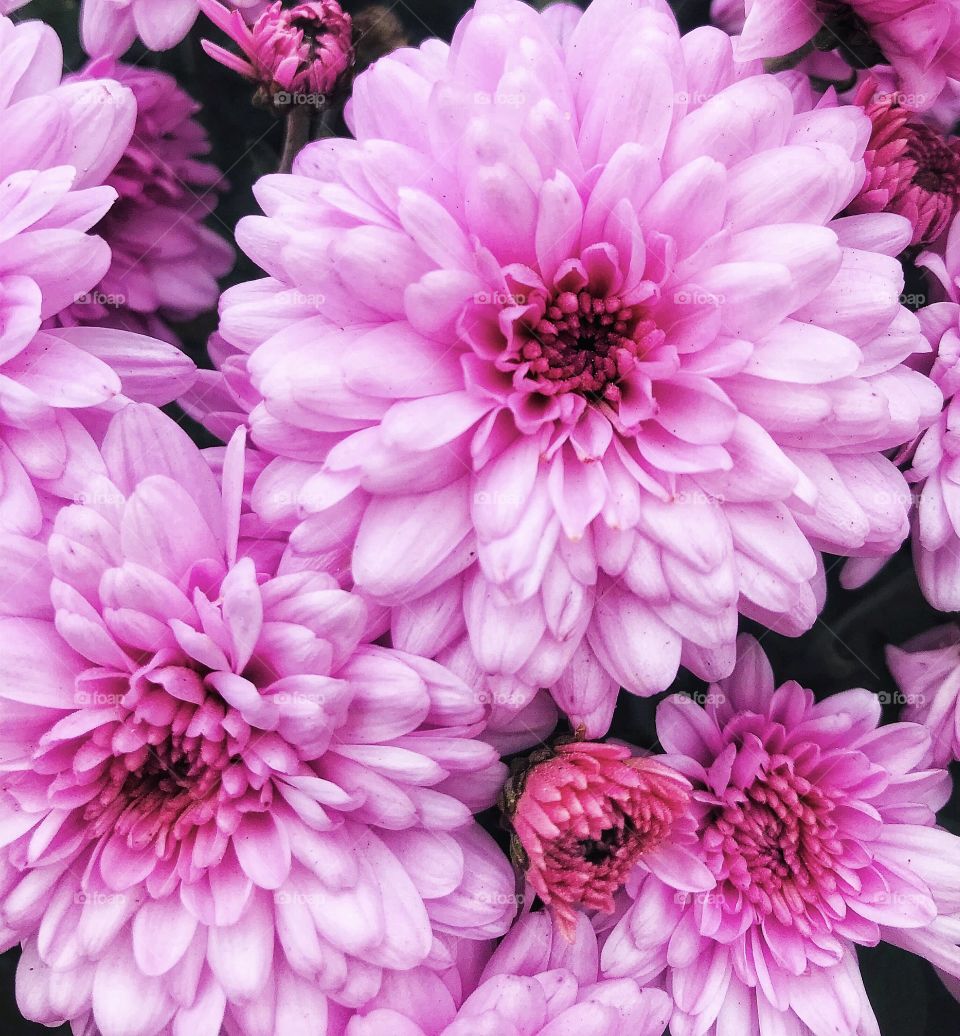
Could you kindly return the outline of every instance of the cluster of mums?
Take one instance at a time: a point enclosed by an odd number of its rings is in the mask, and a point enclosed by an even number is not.
[[[877,1036],[855,951],[883,940],[927,958],[960,993],[960,839],[936,826],[960,744],[960,631],[948,625],[889,655],[912,706],[885,726],[876,694],[857,688],[819,700],[795,682],[778,685],[758,641],[737,635],[740,615],[792,636],[809,629],[825,601],[824,554],[845,558],[845,585],[866,582],[910,535],[923,592],[942,611],[960,602],[960,263],[960,148],[948,134],[960,108],[960,5],[954,0],[756,0],[683,37],[663,0],[596,0],[586,9],[479,0],[452,39],[393,52],[356,77],[345,115],[352,137],[308,143],[289,174],[264,176],[236,241],[266,275],[225,292],[209,370],[195,370],[170,326],[213,307],[233,252],[202,224],[222,184],[190,100],[170,77],[118,61],[133,40],[170,47],[198,14],[193,0],[85,0],[82,29],[91,64],[64,78],[58,37],[39,21],[0,21],[0,944],[23,947],[16,992],[24,1016],[90,1036],[660,1036]],[[199,3],[239,46],[207,49],[264,89],[327,94],[352,63],[350,21],[331,0],[242,12]],[[605,741],[618,695],[667,692],[681,665],[711,685],[705,704],[675,693],[659,702],[655,750]],[[175,402],[226,445],[201,451],[161,406]],[[904,257],[927,276],[925,304],[904,307]],[[500,802],[514,860],[474,817]],[[511,775],[502,759],[534,751]]]

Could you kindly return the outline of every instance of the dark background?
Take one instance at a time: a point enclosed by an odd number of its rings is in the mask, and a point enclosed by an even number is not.
[[[906,549],[866,588],[850,594],[838,586],[839,560],[827,558],[831,584],[827,607],[812,631],[795,641],[756,629],[780,679],[793,678],[823,695],[860,685],[895,697],[896,688],[884,663],[884,645],[897,644],[947,619],[923,602]],[[205,57],[199,46],[200,35],[217,35],[198,24],[188,38],[170,53],[152,56],[134,49],[130,60],[170,71],[203,105],[202,120],[210,133],[215,161],[226,171],[231,184],[210,224],[228,238],[239,217],[257,210],[250,188],[259,176],[274,171],[282,141],[281,125],[272,116],[245,103],[244,86],[230,73]],[[960,1033],[960,1006],[949,996],[929,964],[890,946],[860,950],[861,970],[884,1036],[947,1036]],[[412,43],[433,35],[448,39],[469,4],[463,0],[386,0],[386,5],[402,22]],[[73,0],[35,0],[15,15],[17,20],[38,16],[55,26],[63,41],[67,68],[76,71],[84,62],[77,39],[78,4]],[[0,956],[0,1036],[31,1036],[53,1032],[69,1036],[69,1027],[53,1030],[22,1020],[14,999],[15,950]],[[654,745],[653,718],[656,702],[623,695],[611,734],[641,745]],[[205,363],[203,343],[216,320],[212,314],[180,329],[186,346],[198,362]],[[674,5],[684,32],[707,21],[708,0],[675,0]],[[940,818],[943,825],[960,835],[960,795],[956,794]],[[228,284],[258,276],[256,269],[240,256]],[[676,689],[695,691],[703,686],[682,671]],[[345,9],[355,12],[366,4],[344,1]],[[889,719],[895,719],[896,707],[889,706]]]

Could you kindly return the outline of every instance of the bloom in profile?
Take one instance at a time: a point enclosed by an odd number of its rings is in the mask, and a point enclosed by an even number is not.
[[[887,650],[887,663],[901,691],[903,701],[902,718],[921,724],[929,728],[931,739],[931,758],[934,765],[944,767],[960,757],[960,629],[954,624],[948,624],[928,631],[899,647],[889,646]]]
[[[855,100],[870,118],[873,128],[865,155],[867,176],[857,196],[848,207],[847,212],[853,214],[884,211],[898,213],[909,220],[913,229],[910,245],[925,245],[936,241],[952,222],[960,192],[960,140],[946,138],[935,129],[920,121],[897,102],[898,95],[880,92],[872,79],[866,79],[858,91]]]
[[[200,108],[167,73],[122,64],[110,59],[99,59],[88,64],[81,78],[111,77],[130,89],[137,103],[137,120],[130,142],[106,182],[117,191],[118,199],[94,229],[111,247],[111,264],[103,279],[61,318],[63,322],[123,328],[177,343],[178,339],[167,321],[188,321],[215,307],[219,294],[217,279],[228,272],[233,262],[233,250],[220,236],[203,225],[203,220],[214,208],[225,183],[219,170],[204,158],[211,148],[205,130],[194,117]]]
[[[97,78],[61,83],[62,51],[55,31],[38,21],[17,24],[0,17],[0,116],[4,124],[4,145],[0,163],[0,519],[0,527],[30,536],[38,535],[54,499],[72,498],[99,463],[94,441],[108,415],[131,397],[165,404],[189,387],[195,368],[177,349],[142,336],[103,328],[61,327],[60,315],[99,283],[112,264],[109,245],[90,230],[100,224],[118,196],[114,188],[104,184],[129,144],[137,109],[132,91],[109,78]]]
[[[481,672],[521,688],[547,687],[589,738],[607,729],[618,687],[648,695],[669,687],[681,662],[706,679],[728,674],[733,664],[738,612],[794,635],[811,626],[823,597],[820,550],[842,555],[886,555],[907,535],[908,487],[884,451],[914,437],[941,409],[937,388],[901,361],[928,346],[899,300],[903,274],[896,257],[911,238],[907,220],[885,213],[835,219],[862,186],[869,119],[853,106],[798,110],[786,85],[734,64],[729,37],[708,27],[681,38],[666,4],[596,0],[584,14],[545,17],[514,0],[481,0],[447,46],[437,41],[383,59],[358,78],[346,113],[357,139],[317,141],[300,154],[293,175],[261,179],[256,192],[266,215],[241,221],[238,242],[269,276],[225,294],[220,331],[251,388],[244,398],[255,443],[277,457],[260,478],[252,500],[264,516],[293,526],[292,549],[305,555],[348,548],[351,579],[370,597],[395,608],[394,641],[435,657],[470,649]]]
[[[671,1013],[670,998],[660,989],[642,988],[631,979],[608,979],[598,972],[597,936],[582,914],[570,939],[548,913],[528,914],[514,926],[487,963],[476,987],[459,1006],[443,986],[426,991],[422,986],[396,1004],[356,1014],[346,1027],[346,1036],[382,1036],[386,1033],[401,1033],[405,1036],[470,1036],[480,1033],[522,1033],[526,1036],[562,1036],[571,1032],[584,1036],[610,1036],[615,1033],[629,1033],[633,1036],[661,1036]]]
[[[355,1009],[377,994],[384,972],[449,964],[448,939],[486,940],[504,934],[515,911],[514,878],[503,852],[472,820],[471,809],[489,806],[506,774],[496,751],[481,739],[486,712],[472,691],[437,664],[369,643],[377,631],[364,603],[317,570],[278,572],[272,531],[243,510],[244,442],[239,431],[222,457],[222,491],[204,457],[172,421],[152,407],[130,405],[113,418],[103,444],[104,475],[88,485],[84,502],[61,509],[45,552],[31,541],[12,541],[34,565],[5,595],[0,640],[4,681],[0,699],[5,731],[0,797],[4,845],[0,866],[0,924],[6,944],[25,942],[17,992],[23,1014],[46,1024],[92,1021],[101,1036],[180,1036],[185,1033],[288,1031],[296,1018],[324,1031],[328,1002]]]
[[[514,854],[534,892],[555,912],[559,929],[571,939],[577,926],[578,910],[614,911],[614,897],[638,864],[654,870],[669,866],[667,861],[685,851],[672,843],[684,841],[684,816],[688,805],[689,783],[680,775],[652,758],[634,757],[625,745],[577,741],[561,744],[534,757],[505,793],[506,812],[514,833]]]
[[[82,0],[80,16],[80,37],[84,50],[92,57],[120,57],[139,38],[147,49],[155,51],[168,50],[183,40],[193,26],[199,11],[198,0]],[[253,15],[263,6],[263,0],[230,0],[231,5]]]
[[[903,105],[921,111],[932,107],[944,89],[960,78],[960,4],[955,0],[793,0],[745,0],[746,19],[736,46],[740,60],[776,58],[791,55],[813,41],[826,50],[836,50],[854,69],[888,64],[897,75]]]
[[[682,897],[652,873],[631,890],[634,899],[603,947],[601,963],[605,976],[634,978],[640,984],[661,980],[676,1004],[671,1030],[688,1033],[763,1032],[778,1024],[787,1031],[855,1036],[878,1031],[856,963],[855,947],[884,940],[920,955],[952,975],[960,973],[959,932],[954,916],[960,903],[960,839],[936,826],[935,813],[951,795],[949,773],[929,767],[930,735],[922,725],[906,722],[880,727],[880,699],[866,690],[850,690],[816,702],[813,693],[790,681],[777,688],[768,662],[756,641],[744,636],[733,676],[709,688],[705,708],[678,694],[659,705],[656,729],[666,753],[662,760],[690,778],[702,861],[717,881],[714,891]]]
[[[207,53],[221,63],[256,83],[269,103],[282,108],[290,103],[310,103],[321,108],[353,60],[352,21],[335,0],[315,0],[285,9],[279,0],[268,7],[250,27],[240,14],[215,0],[198,0],[204,13],[241,48],[242,58],[204,39],[202,46]],[[312,98],[312,101],[296,102],[293,97]]]

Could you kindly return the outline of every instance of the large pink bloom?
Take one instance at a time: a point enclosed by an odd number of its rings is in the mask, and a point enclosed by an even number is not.
[[[234,349],[224,368],[261,448],[279,456],[258,483],[253,502],[264,515],[295,524],[294,552],[343,555],[363,591],[396,608],[394,643],[445,658],[466,675],[472,662],[503,683],[493,692],[522,702],[531,687],[548,686],[589,736],[606,730],[618,685],[644,695],[667,688],[681,662],[709,679],[731,671],[738,611],[795,635],[813,623],[823,593],[819,551],[872,556],[894,550],[907,533],[907,485],[882,451],[908,439],[940,409],[937,388],[900,361],[925,345],[914,318],[898,304],[903,274],[895,257],[910,238],[908,222],[890,213],[834,219],[860,188],[869,120],[852,107],[797,112],[786,85],[734,65],[729,38],[709,27],[680,40],[673,17],[661,3],[596,0],[578,22],[569,8],[548,18],[513,0],[481,0],[448,47],[437,41],[384,59],[358,79],[348,115],[358,140],[328,140],[305,149],[293,175],[265,177],[256,190],[267,215],[242,221],[238,241],[271,276],[225,294],[220,332]]]
[[[86,232],[100,222],[116,199],[116,190],[103,184],[128,146],[137,111],[132,92],[109,78],[61,83],[62,51],[54,30],[36,21],[15,25],[0,17],[0,219],[0,526],[33,536],[41,529],[45,500],[75,496],[90,465],[99,460],[91,436],[97,417],[125,403],[127,395],[164,404],[191,385],[193,366],[177,349],[141,336],[101,328],[57,328],[58,316],[79,296],[95,287],[111,265],[111,250],[102,239]]]
[[[107,58],[88,63],[81,78],[111,76],[131,90],[137,103],[137,119],[130,142],[106,182],[118,192],[118,200],[95,228],[111,248],[111,265],[102,281],[63,316],[62,321],[140,331],[171,342],[178,342],[167,321],[189,321],[215,306],[220,293],[216,279],[228,272],[233,262],[233,250],[220,236],[203,225],[225,183],[218,168],[204,160],[211,147],[205,130],[194,117],[200,108],[167,73],[125,65]]]
[[[711,687],[705,709],[680,694],[667,699],[658,709],[657,728],[667,763],[687,775],[694,784],[702,860],[717,881],[714,892],[682,897],[652,874],[640,881],[633,902],[604,946],[601,962],[604,975],[632,977],[642,984],[663,977],[676,1005],[670,1029],[674,1036],[732,1033],[820,1036],[878,1036],[879,1032],[859,975],[854,946],[887,941],[921,955],[950,974],[960,976],[960,925],[954,917],[960,904],[960,839],[935,825],[935,813],[948,799],[951,787],[947,771],[926,768],[931,741],[926,728],[910,722],[879,727],[881,705],[873,693],[854,689],[816,702],[812,693],[791,682],[776,688],[770,666],[756,641],[743,637],[737,669],[729,679]]]
[[[352,1018],[346,1029],[347,1036],[509,1036],[615,1036],[661,1036],[671,1012],[670,998],[659,989],[644,989],[631,979],[607,979],[598,973],[597,939],[588,921],[581,915],[573,938],[565,936],[546,913],[528,914],[512,929],[485,966],[476,989],[470,991],[463,1005],[441,984],[415,986],[407,996],[393,995],[396,1006],[380,1007]]]
[[[488,712],[472,691],[436,663],[368,644],[376,614],[316,570],[274,572],[278,550],[270,530],[242,510],[244,456],[242,432],[231,441],[222,462],[222,494],[205,459],[173,422],[151,407],[131,405],[113,419],[103,444],[104,476],[89,484],[85,502],[61,510],[46,550],[28,539],[8,539],[3,552],[23,564],[3,600],[0,633],[2,736],[0,740],[0,921],[5,945],[25,940],[17,992],[23,1014],[48,1024],[92,1016],[100,1036],[210,1036],[324,1029],[328,1000],[353,1009],[377,994],[384,972],[450,964],[449,938],[488,939],[504,933],[515,910],[514,875],[500,848],[472,820],[471,809],[490,806],[506,773],[495,749],[480,739]]]
[[[746,19],[736,48],[740,59],[773,58],[793,53],[820,33],[831,49],[836,44],[840,54],[858,68],[868,65],[890,64],[899,78],[901,104],[920,111],[931,107],[948,84],[960,78],[960,2],[956,0],[746,0]]]
[[[903,718],[926,725],[931,734],[931,755],[934,765],[945,767],[960,757],[960,629],[953,623],[930,630],[899,647],[887,647],[887,662],[903,696]]]

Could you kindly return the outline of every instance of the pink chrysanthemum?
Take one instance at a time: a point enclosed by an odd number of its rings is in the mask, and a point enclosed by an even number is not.
[[[757,642],[744,636],[737,668],[729,679],[711,687],[705,708],[678,694],[658,707],[657,732],[667,754],[662,759],[692,780],[702,861],[716,880],[716,889],[703,895],[679,896],[655,875],[644,876],[633,891],[634,901],[603,946],[602,973],[646,982],[663,979],[677,1006],[670,1029],[679,1036],[727,1033],[788,1032],[812,1036],[875,1036],[879,1032],[857,968],[855,947],[884,940],[921,955],[950,974],[960,975],[960,926],[952,916],[960,904],[960,839],[935,825],[935,813],[950,797],[950,778],[944,770],[926,769],[930,748],[929,732],[914,722],[880,727],[881,705],[870,691],[851,690],[820,701],[794,682],[775,688],[772,671]]]
[[[206,132],[194,117],[200,108],[169,75],[159,71],[123,65],[111,59],[98,59],[87,66],[81,78],[111,76],[132,91],[137,103],[137,124],[126,150],[106,182],[117,191],[119,199],[95,228],[111,248],[112,264],[101,282],[60,318],[66,323],[124,328],[173,342],[179,341],[167,321],[187,321],[214,307],[220,294],[216,278],[226,275],[233,263],[233,250],[221,237],[203,225],[203,220],[214,208],[224,183],[220,170],[202,158],[211,150]]]
[[[487,713],[473,692],[436,663],[368,644],[365,604],[316,570],[275,572],[270,530],[242,511],[244,457],[242,432],[231,441],[223,462],[223,493],[200,453],[170,420],[151,407],[129,406],[113,419],[103,445],[104,476],[88,486],[85,502],[60,511],[46,551],[26,539],[5,550],[32,561],[31,575],[7,588],[0,623],[3,735],[0,745],[0,924],[6,945],[25,940],[17,992],[23,1014],[48,1024],[91,1017],[100,1036],[211,1036],[324,1029],[328,1000],[355,1009],[376,994],[385,971],[449,964],[448,937],[487,939],[504,933],[515,910],[514,875],[498,846],[472,820],[471,809],[490,806],[506,774],[495,750],[479,738]]]
[[[960,757],[960,629],[953,623],[929,631],[899,647],[887,647],[887,662],[903,696],[902,718],[925,725],[931,734],[931,757],[934,765],[944,767]]]
[[[678,846],[687,832],[683,823],[690,787],[684,778],[652,758],[632,757],[629,748],[616,744],[573,742],[544,751],[508,788],[504,804],[515,836],[514,853],[535,893],[555,912],[560,929],[571,937],[576,927],[578,909],[613,913],[615,895],[638,865],[658,872],[685,850]]]
[[[96,286],[111,265],[110,248],[101,238],[86,232],[100,223],[116,198],[116,190],[102,184],[126,149],[135,122],[135,101],[130,91],[109,78],[61,84],[62,52],[54,30],[38,22],[13,23],[0,17],[0,111],[4,142],[0,162],[0,526],[31,536],[40,532],[47,497],[73,497],[98,459],[91,435],[96,414],[117,408],[127,395],[165,404],[190,386],[194,366],[176,349],[144,337],[102,328],[57,328],[58,316],[78,297]]]
[[[949,225],[957,208],[960,195],[960,139],[947,139],[935,129],[912,117],[911,112],[898,104],[897,95],[879,92],[875,81],[867,79],[861,85],[853,102],[863,107],[873,126],[865,157],[867,177],[860,191],[847,210],[851,214],[886,211],[900,214],[909,220],[913,229],[911,245],[924,245],[935,241]]]
[[[199,10],[198,0],[82,0],[80,18],[81,41],[85,51],[93,58],[107,56],[118,57],[125,53],[138,37],[148,49],[155,51],[168,50],[184,39],[196,20]],[[263,7],[265,0],[230,0],[231,6],[241,9],[250,17]]]
[[[245,57],[239,57],[205,39],[202,43],[204,49],[211,57],[259,85],[270,102],[283,106],[293,103],[311,104],[321,107],[353,60],[351,19],[335,0],[313,0],[285,10],[279,0],[262,13],[252,26],[248,26],[238,11],[232,11],[216,0],[198,0],[201,8],[209,18],[238,44]]]
[[[779,0],[746,0],[746,19],[737,46],[738,56],[744,60],[781,57],[796,52],[816,37],[818,45],[837,50],[855,68],[889,64],[898,76],[901,101],[906,107],[922,111],[932,106],[949,82],[960,78],[960,3],[956,0]]]
[[[671,1012],[670,998],[660,989],[644,989],[629,979],[607,979],[598,972],[597,938],[587,919],[581,915],[572,940],[563,934],[545,913],[528,914],[510,932],[487,963],[477,987],[459,1008],[447,989],[418,987],[392,1005],[353,1017],[346,1029],[346,1036],[487,1036],[518,1034],[525,1036],[612,1036],[619,1033],[634,1036],[661,1036]]]
[[[908,487],[883,451],[913,437],[941,408],[937,388],[900,361],[925,345],[915,318],[899,305],[903,271],[895,258],[912,234],[906,220],[888,213],[835,219],[861,186],[869,120],[855,107],[796,111],[790,90],[777,79],[734,65],[729,37],[706,27],[680,41],[674,18],[660,1],[596,0],[580,19],[542,16],[513,0],[481,0],[447,46],[437,41],[385,58],[358,79],[347,115],[358,140],[320,141],[303,150],[293,175],[264,178],[256,190],[267,215],[241,222],[239,243],[271,276],[224,295],[221,334],[232,346],[231,376],[259,447],[278,456],[255,488],[254,507],[294,526],[292,549],[308,556],[352,549],[352,577],[364,592],[396,609],[394,643],[446,659],[468,650],[508,696],[547,686],[589,737],[606,730],[618,686],[647,695],[668,687],[681,662],[708,679],[731,671],[738,611],[792,634],[812,624],[823,592],[819,552],[873,556],[894,550],[907,533]]]

